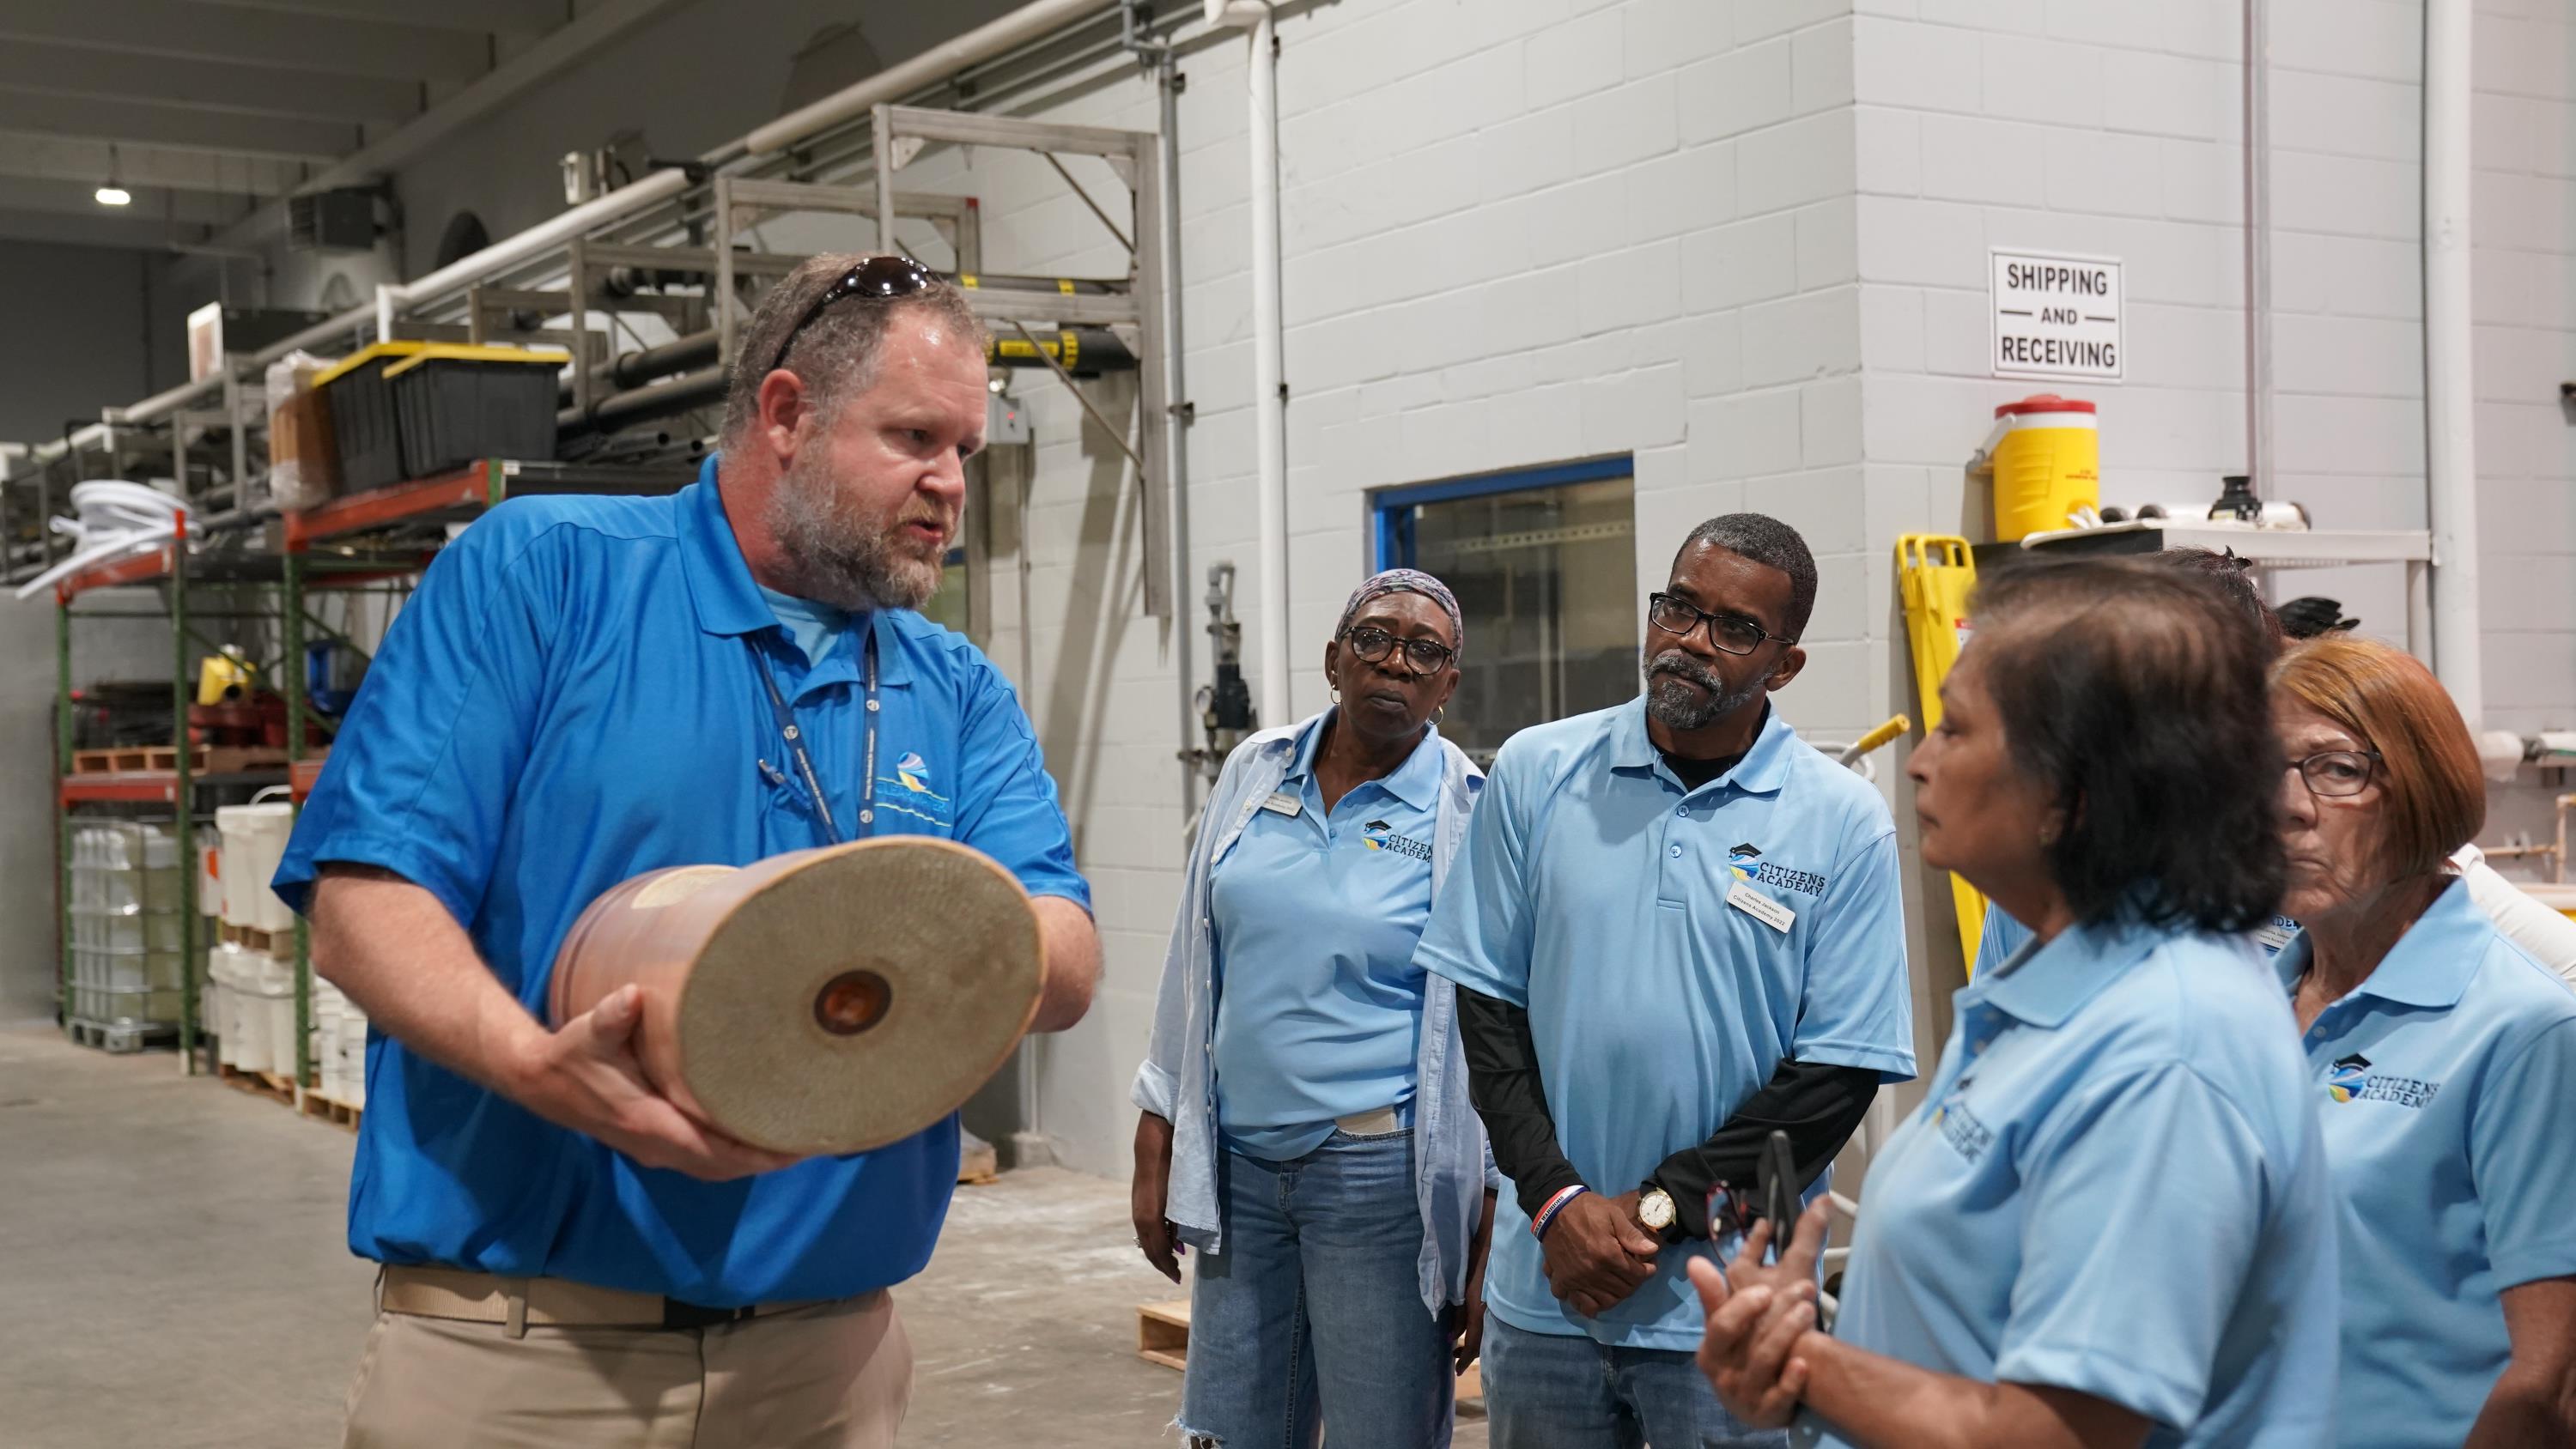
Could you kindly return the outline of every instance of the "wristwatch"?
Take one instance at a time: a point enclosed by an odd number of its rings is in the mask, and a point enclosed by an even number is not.
[[[1638,1206],[1639,1219],[1646,1227],[1660,1235],[1669,1231],[1676,1221],[1676,1210],[1673,1198],[1662,1188],[1651,1183],[1643,1185]]]

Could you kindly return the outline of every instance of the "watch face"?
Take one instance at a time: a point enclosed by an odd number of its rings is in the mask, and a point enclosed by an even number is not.
[[[1668,1194],[1659,1191],[1641,1198],[1639,1210],[1641,1218],[1647,1226],[1659,1230],[1670,1226],[1674,1220],[1674,1205]]]

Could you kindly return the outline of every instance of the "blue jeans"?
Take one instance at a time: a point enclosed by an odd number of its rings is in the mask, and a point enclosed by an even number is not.
[[[1605,1346],[1590,1338],[1528,1332],[1488,1315],[1483,1338],[1483,1376],[1493,1449],[1787,1449],[1788,1431],[1751,1429],[1726,1411],[1689,1352]]]
[[[1226,1151],[1218,1164],[1224,1253],[1197,1254],[1180,1428],[1188,1449],[1302,1449],[1316,1444],[1324,1420],[1331,1420],[1333,1449],[1440,1449],[1451,1442],[1454,1383],[1446,1321],[1424,1306],[1417,1282],[1424,1230],[1414,1193],[1411,1131],[1357,1138],[1337,1129],[1321,1147],[1293,1160],[1273,1162]]]

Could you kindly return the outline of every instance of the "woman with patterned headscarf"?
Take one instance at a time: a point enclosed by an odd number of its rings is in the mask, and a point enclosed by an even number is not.
[[[1481,1336],[1481,1278],[1496,1182],[1468,1090],[1450,984],[1415,967],[1412,953],[1465,830],[1483,776],[1435,723],[1458,684],[1464,630],[1453,594],[1429,574],[1399,569],[1377,574],[1354,592],[1323,654],[1333,706],[1299,724],[1254,735],[1230,756],[1196,833],[1149,1048],[1131,1095],[1140,1108],[1132,1198],[1138,1246],[1157,1269],[1179,1281],[1178,1254],[1198,1248],[1181,1426],[1187,1445],[1312,1445],[1329,1417],[1335,1449],[1421,1449],[1450,1443],[1454,1374],[1475,1358]]]

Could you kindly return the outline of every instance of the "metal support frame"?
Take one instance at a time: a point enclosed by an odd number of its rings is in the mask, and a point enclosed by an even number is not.
[[[720,363],[729,367],[737,354],[736,277],[738,272],[777,280],[809,258],[804,254],[737,252],[733,238],[754,226],[761,215],[814,212],[867,217],[877,222],[877,247],[894,248],[883,187],[778,181],[720,175],[714,179],[714,225],[712,255],[715,283],[709,302],[716,314]],[[924,194],[905,196],[895,205],[894,216],[930,220],[958,256],[958,269],[969,273],[980,269],[980,209],[972,197]]]
[[[971,288],[965,293],[979,318],[1028,334],[1028,325],[1134,325],[1139,333],[1138,360],[1140,435],[1133,444],[1106,420],[1059,367],[1056,372],[1086,410],[1137,464],[1143,503],[1143,594],[1146,614],[1165,621],[1174,617],[1169,464],[1170,376],[1163,362],[1168,351],[1163,137],[1155,133],[1040,122],[1002,116],[878,104],[871,113],[875,166],[873,210],[886,237],[910,200],[895,190],[896,173],[929,144],[979,145],[1038,152],[1050,161],[1132,255],[1124,290],[1098,295],[1033,293]],[[1123,230],[1072,178],[1057,158],[1062,153],[1099,155],[1131,191],[1133,218]]]

